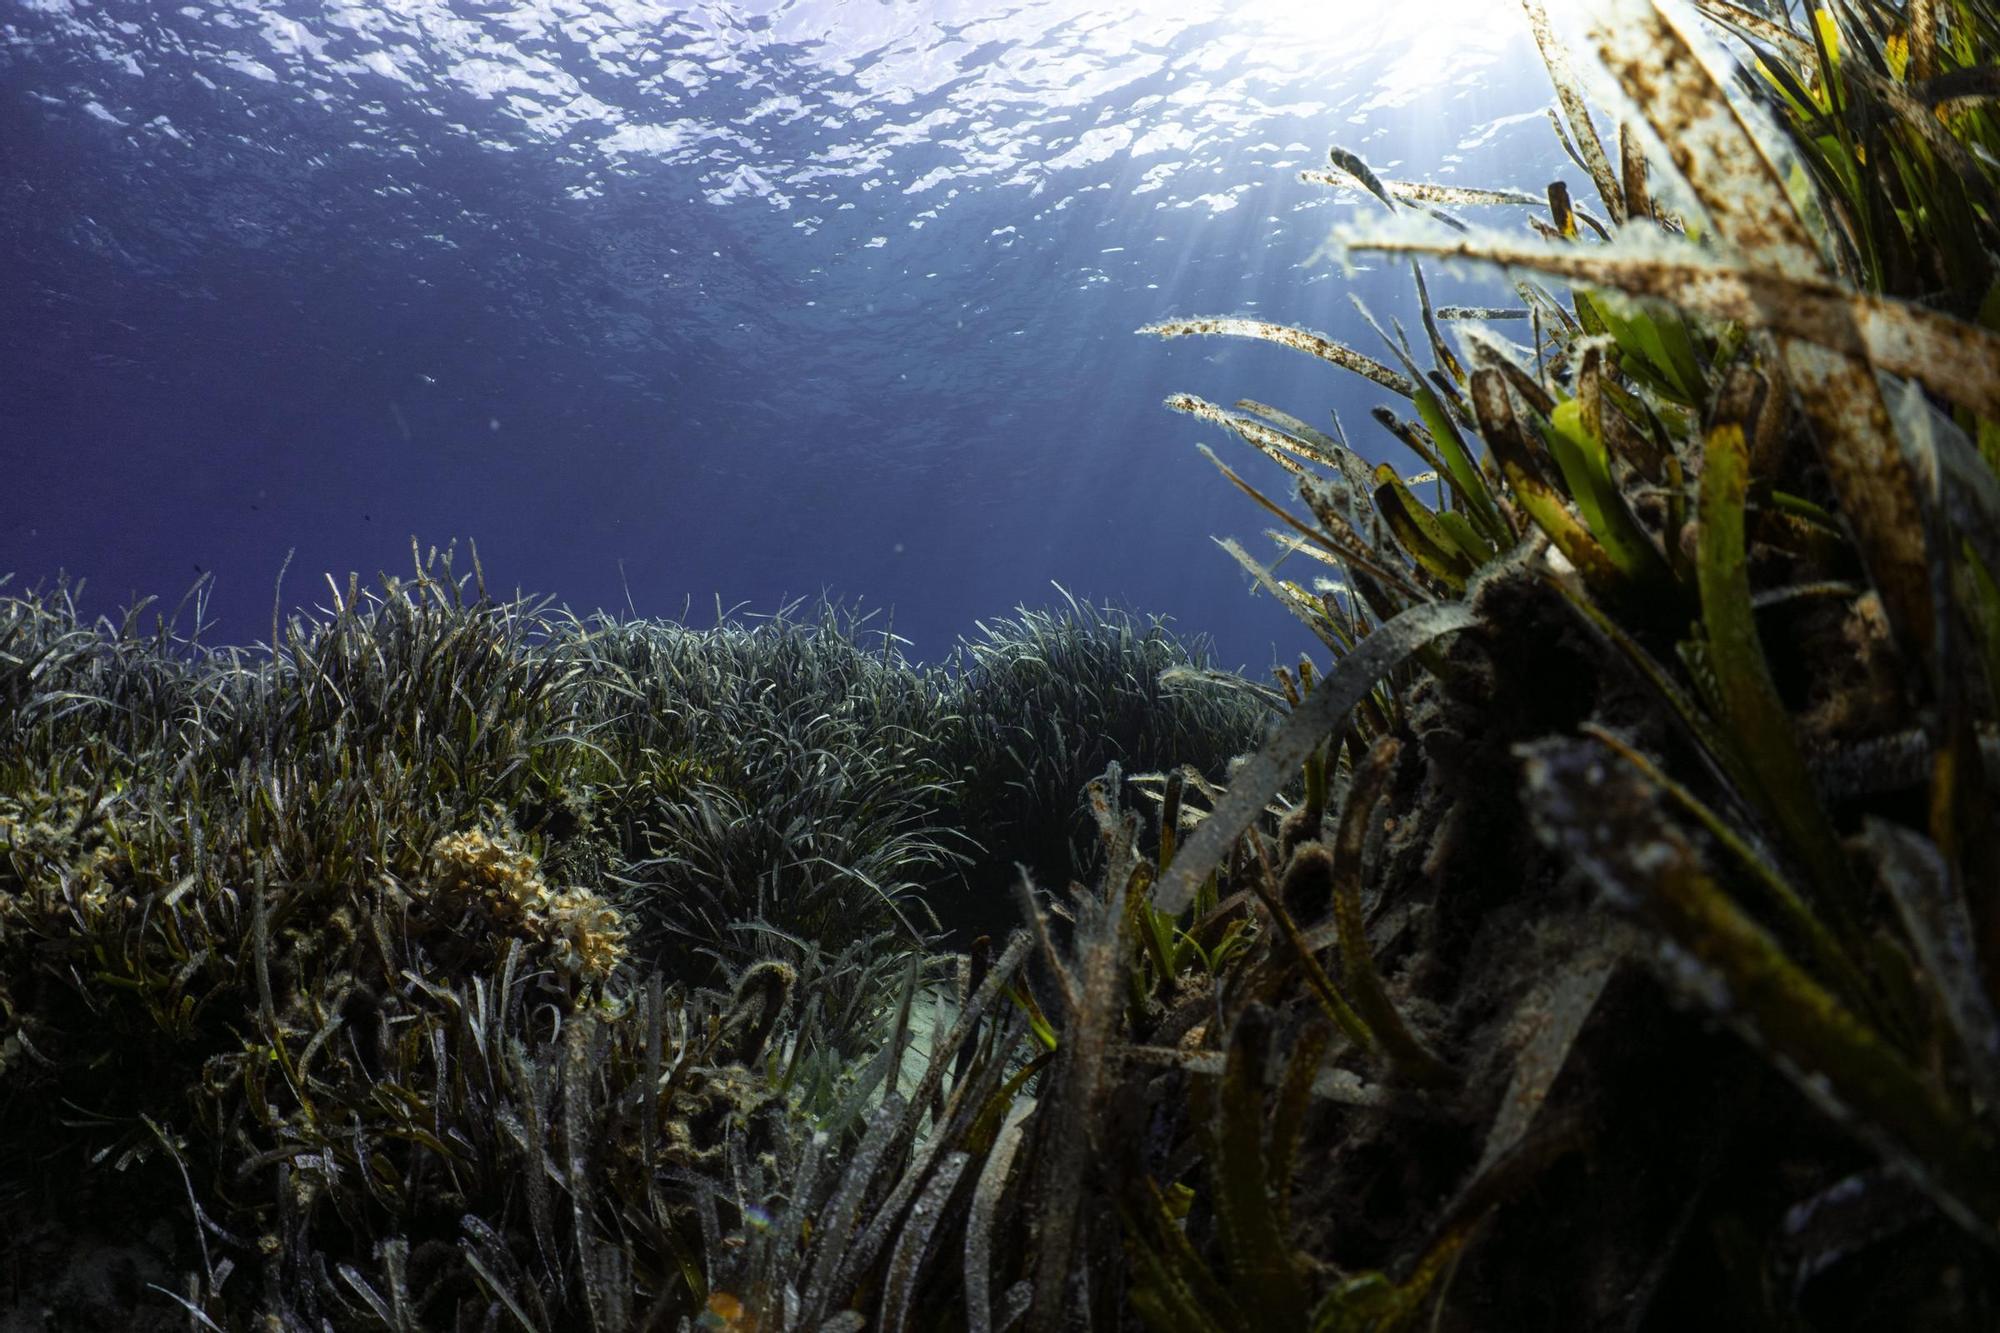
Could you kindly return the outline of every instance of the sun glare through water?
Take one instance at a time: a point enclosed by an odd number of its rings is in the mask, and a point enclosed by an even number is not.
[[[1240,20],[1307,43],[1351,46],[1406,42],[1422,36],[1436,52],[1462,46],[1482,46],[1511,41],[1527,30],[1521,6],[1513,0],[1384,0],[1380,3],[1354,3],[1350,0],[1319,0],[1315,3],[1289,3],[1285,0],[1250,0],[1236,9]],[[1577,6],[1557,0],[1550,7],[1553,17]]]

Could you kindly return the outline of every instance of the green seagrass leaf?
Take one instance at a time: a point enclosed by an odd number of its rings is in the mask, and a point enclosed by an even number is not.
[[[1216,1194],[1215,1205],[1233,1293],[1259,1328],[1297,1328],[1304,1322],[1308,1298],[1302,1265],[1281,1219],[1264,1147],[1266,1064],[1273,1026],[1269,1009],[1252,1004],[1234,1025],[1217,1100],[1216,1154],[1212,1162]]]
[[[1435,513],[1415,497],[1387,463],[1375,470],[1375,502],[1399,544],[1424,570],[1442,582],[1456,596],[1479,567],[1476,557],[1461,547]]]
[[[1749,451],[1740,425],[1719,426],[1708,434],[1701,480],[1698,575],[1709,665],[1719,691],[1726,735],[1757,783],[1745,796],[1768,813],[1785,834],[1793,855],[1812,872],[1816,888],[1813,903],[1840,921],[1854,920],[1860,899],[1838,837],[1819,802],[1786,709],[1772,680],[1753,615],[1745,543]]]

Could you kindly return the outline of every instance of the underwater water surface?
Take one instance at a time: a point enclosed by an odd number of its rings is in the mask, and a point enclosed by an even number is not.
[[[1247,313],[1372,343],[1348,296],[1407,315],[1407,277],[1391,263],[1350,272],[1317,253],[1349,197],[1297,180],[1339,142],[1398,176],[1537,189],[1564,167],[1541,115],[1550,94],[1517,13],[1453,0],[1377,7],[1210,3],[466,3],[155,3],[5,0],[0,22],[0,568],[28,584],[63,572],[88,579],[90,611],[157,594],[170,606],[202,572],[214,574],[211,641],[263,638],[288,551],[287,606],[324,600],[323,572],[407,570],[410,541],[476,540],[490,579],[574,605],[710,618],[717,602],[759,611],[820,593],[887,610],[917,657],[938,657],[977,619],[1074,592],[1168,614],[1252,671],[1301,645],[1299,630],[1209,540],[1256,537],[1265,522],[1192,447],[1222,433],[1159,408],[1169,391],[1255,397],[1324,423],[1328,408],[1363,418],[1367,387],[1292,351],[1235,340],[1154,341],[1133,331],[1165,316]]]

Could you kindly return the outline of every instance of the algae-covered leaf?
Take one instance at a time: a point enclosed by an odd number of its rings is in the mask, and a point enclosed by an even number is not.
[[[885,1333],[901,1333],[911,1324],[911,1309],[933,1239],[946,1214],[946,1203],[970,1160],[969,1153],[954,1151],[946,1154],[935,1173],[912,1203],[887,1264],[886,1285],[883,1298],[884,1316],[881,1326]]]
[[[1865,357],[1876,369],[1918,380],[1934,392],[1986,416],[2000,416],[2000,334],[1906,301],[1859,292],[1826,279],[1793,277],[1708,254],[1685,245],[1611,246],[1585,249],[1534,244],[1500,232],[1477,232],[1464,236],[1409,230],[1343,232],[1344,242],[1353,250],[1420,254],[1533,271],[1679,306],[1689,311],[1802,339],[1846,356]],[[1661,360],[1679,361],[1662,350]]]
[[[1381,180],[1376,182],[1390,198],[1411,202],[1466,206],[1514,206],[1539,207],[1545,202],[1542,197],[1527,191],[1477,188],[1398,180]],[[1338,175],[1321,171],[1301,171],[1298,176],[1304,182],[1352,189],[1357,183],[1351,172]]]
[[[1343,344],[1316,333],[1271,322],[1240,317],[1212,317],[1164,321],[1142,327],[1138,332],[1169,338],[1187,336],[1228,336],[1247,337],[1290,347],[1358,374],[1404,397],[1411,397],[1415,386],[1407,378],[1385,365]]]
[[[1622,224],[1625,219],[1624,198],[1595,129],[1582,91],[1569,67],[1566,51],[1553,32],[1542,0],[1521,0],[1536,41],[1583,161],[1612,220]]]
[[[890,1093],[869,1117],[869,1126],[816,1225],[812,1260],[804,1275],[803,1309],[808,1317],[821,1318],[839,1294],[835,1278],[845,1264],[866,1197],[877,1184],[878,1174],[898,1145],[898,1128],[903,1109],[902,1098]]]
[[[1321,850],[1302,847],[1295,857],[1324,857],[1331,882],[1331,901],[1337,926],[1344,974],[1354,994],[1354,1004],[1396,1072],[1411,1083],[1433,1087],[1452,1083],[1454,1074],[1409,1027],[1397,1009],[1375,965],[1367,936],[1361,901],[1361,868],[1371,815],[1385,791],[1401,749],[1401,743],[1385,735],[1374,747],[1353,776],[1331,856]]]
[[[1775,159],[1783,136],[1760,113],[1729,93],[1730,64],[1690,13],[1657,0],[1615,0],[1604,8],[1592,31],[1602,60],[1661,142],[1671,146],[1675,165],[1719,233],[1734,249],[1760,266],[1794,277],[1823,276],[1827,270],[1819,248],[1787,192],[1785,171]]]
[[[1313,1024],[1293,1042],[1272,1120],[1268,1173],[1278,1210],[1280,1234],[1295,1235],[1291,1204],[1293,1175],[1314,1087],[1331,1034],[1323,1024]]]
[[[1805,944],[1810,964],[1820,969],[1820,976],[1850,1006],[1864,1012],[1875,1003],[1870,988],[1849,953],[1850,944],[1859,953],[1866,945],[1851,937],[1844,943],[1829,923],[1798,892],[1743,830],[1736,828],[1619,735],[1595,723],[1586,723],[1580,729],[1605,745],[1657,787],[1686,814],[1691,815],[1763,892],[1766,909],[1775,911],[1789,933],[1789,939]],[[1724,755],[1738,772],[1745,770],[1739,755],[1733,750]],[[1711,727],[1705,732],[1710,744],[1719,744],[1724,733]]]
[[[1039,1139],[1032,1188],[1040,1215],[1039,1247],[1032,1260],[1031,1327],[1053,1327],[1066,1303],[1067,1286],[1076,1270],[1072,1246],[1087,1232],[1086,1209],[1092,1148],[1099,1140],[1100,1110],[1118,1026],[1127,957],[1121,932],[1123,915],[1117,904],[1080,891],[1073,899],[1076,918],[1073,954],[1078,999],[1056,1054],[1050,1081],[1052,1092],[1042,1100],[1037,1119]]]
[[[1531,312],[1525,308],[1451,305],[1437,307],[1436,316],[1440,321],[1486,321],[1529,320]]]
[[[1272,1033],[1270,1012],[1254,1004],[1239,1017],[1231,1032],[1227,1060],[1217,1095],[1214,1170],[1217,1214],[1233,1291],[1260,1328],[1299,1328],[1308,1303],[1304,1270],[1289,1233],[1281,1226],[1277,1192],[1265,1151],[1266,1064]]]
[[[976,1179],[965,1236],[964,1257],[965,1308],[968,1333],[992,1333],[994,1326],[991,1293],[993,1234],[1000,1203],[1012,1165],[1025,1137],[1024,1122],[1035,1107],[1031,1099],[1017,1098],[1008,1104],[1005,1116]]]
[[[1286,905],[1283,894],[1273,894],[1263,879],[1253,879],[1252,887],[1295,954],[1299,965],[1325,1016],[1362,1050],[1373,1052],[1380,1048],[1376,1036],[1335,985],[1319,962],[1313,949]],[[1296,851],[1287,873],[1287,884],[1293,884],[1293,875],[1302,870],[1319,878],[1326,878],[1331,862],[1323,849],[1307,843]]]

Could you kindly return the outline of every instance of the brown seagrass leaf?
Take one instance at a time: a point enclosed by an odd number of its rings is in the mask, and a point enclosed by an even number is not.
[[[1911,72],[1918,80],[1928,80],[1937,73],[1937,60],[1939,43],[1938,0],[1910,0],[1908,11],[1910,27],[1908,39],[1912,63]]]
[[[1555,410],[1556,399],[1541,383],[1518,363],[1505,345],[1488,331],[1475,326],[1464,333],[1462,340],[1476,369],[1494,372],[1533,411],[1547,418]]]
[[[1628,218],[1647,219],[1653,215],[1653,205],[1647,183],[1647,164],[1636,133],[1630,124],[1621,123],[1619,130],[1620,167]]]
[[[1729,95],[1730,63],[1687,11],[1652,0],[1610,0],[1591,27],[1602,61],[1671,155],[1675,169],[1699,201],[1721,238],[1756,264],[1795,277],[1824,276],[1828,270],[1820,249],[1787,192],[1785,172],[1772,156],[1783,137],[1749,105]]]

